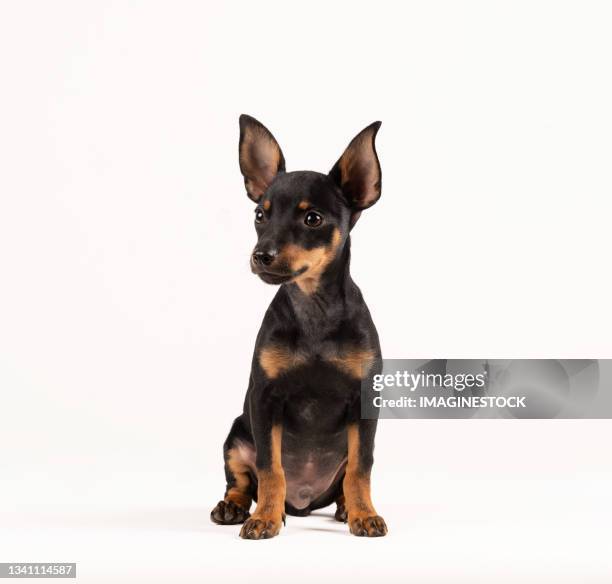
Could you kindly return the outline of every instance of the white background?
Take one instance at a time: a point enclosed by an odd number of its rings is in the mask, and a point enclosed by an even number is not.
[[[353,234],[353,274],[369,303],[386,357],[611,357],[610,209],[612,140],[611,9],[606,2],[308,2],[75,2],[3,2],[0,12],[0,561],[77,561],[80,582],[312,582],[344,577],[354,582],[609,582],[612,577],[609,543],[612,427],[609,421],[381,421],[374,474],[375,504],[390,526],[387,539],[355,539],[325,511],[309,518],[290,518],[278,539],[244,543],[236,528],[211,525],[207,514],[224,492],[221,447],[233,418],[241,412],[255,334],[274,291],[249,274],[248,255],[255,241],[252,204],[245,195],[237,163],[238,114],[250,113],[269,127],[282,145],[289,169],[329,170],[353,134],[377,118],[384,122],[377,141],[384,175],[381,202],[363,215]]]

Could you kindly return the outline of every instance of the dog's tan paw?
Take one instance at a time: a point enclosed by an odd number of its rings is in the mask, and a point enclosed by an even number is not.
[[[231,501],[220,501],[212,511],[210,517],[213,522],[222,525],[231,525],[243,523],[250,515],[248,510],[243,508]]]
[[[255,540],[272,538],[278,534],[281,528],[282,518],[260,517],[250,517],[244,524],[240,532],[240,537],[244,539],[251,539]]]
[[[348,520],[350,532],[354,535],[358,536],[373,537],[378,537],[385,536],[388,532],[386,524],[383,518],[377,515],[376,516],[360,517]]]

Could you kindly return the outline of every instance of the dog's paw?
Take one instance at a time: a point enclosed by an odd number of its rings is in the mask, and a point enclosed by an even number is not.
[[[240,537],[244,539],[252,539],[256,540],[263,539],[268,539],[278,535],[279,531],[280,531],[282,519],[275,519],[267,517],[250,517],[244,524],[240,532]]]
[[[231,501],[220,501],[212,511],[210,517],[213,522],[222,525],[231,525],[243,523],[250,515],[248,510],[241,507]]]
[[[385,536],[388,530],[385,522],[383,518],[377,515],[375,516],[355,518],[348,520],[350,531],[354,536],[376,537]]]

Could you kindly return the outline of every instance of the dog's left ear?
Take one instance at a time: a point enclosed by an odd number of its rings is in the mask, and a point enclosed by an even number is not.
[[[239,118],[240,133],[239,146],[239,159],[240,169],[243,176],[248,196],[257,203],[278,173],[285,171],[285,162],[283,154],[275,138],[267,128],[253,117],[243,114]]]
[[[376,203],[381,194],[381,169],[375,147],[375,137],[381,125],[380,120],[373,123],[360,132],[350,143],[330,172],[329,175],[341,189],[353,211],[355,222],[360,212]]]

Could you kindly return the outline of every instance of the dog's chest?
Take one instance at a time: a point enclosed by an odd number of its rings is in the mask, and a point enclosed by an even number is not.
[[[305,381],[325,375],[329,377],[342,376],[355,381],[359,381],[365,377],[370,370],[376,358],[377,351],[373,348],[364,343],[347,343],[328,342],[320,343],[314,346],[306,344],[288,344],[277,342],[271,342],[260,349],[259,354],[259,363],[269,379],[281,379],[293,373],[299,372]]]

